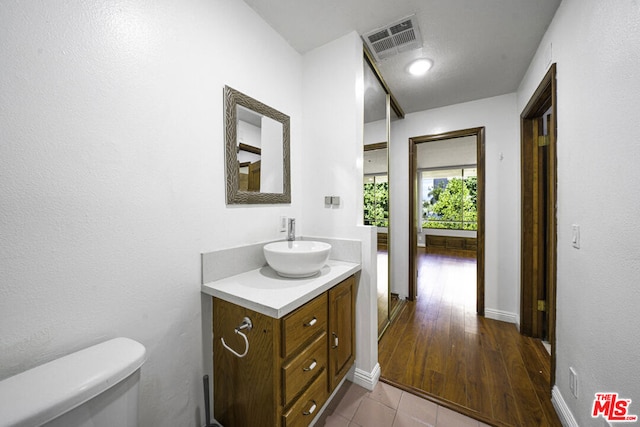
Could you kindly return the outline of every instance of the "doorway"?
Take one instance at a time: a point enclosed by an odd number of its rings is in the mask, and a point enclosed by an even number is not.
[[[408,298],[411,302],[416,299],[418,288],[418,234],[422,226],[423,216],[417,212],[422,212],[421,199],[418,193],[421,186],[418,181],[418,145],[430,142],[440,142],[454,139],[470,137],[475,138],[476,160],[474,171],[476,186],[475,192],[476,204],[475,208],[477,217],[475,226],[476,230],[475,246],[476,258],[476,311],[478,315],[484,316],[484,217],[485,195],[485,154],[484,127],[479,127],[431,135],[409,138],[409,168],[410,172],[409,189],[409,222],[410,226],[409,233],[409,283]],[[460,167],[461,172],[464,176],[465,167]],[[465,244],[463,239],[461,244]]]
[[[522,180],[521,279],[521,321],[520,330],[522,334],[548,342],[551,355],[551,384],[555,384],[555,319],[557,228],[556,209],[557,168],[556,151],[557,123],[556,100],[556,64],[553,64],[534,93],[521,115],[521,176]]]
[[[550,358],[540,341],[520,334],[514,324],[484,317],[485,201],[485,152],[484,127],[409,139],[410,173],[409,193],[411,286],[409,292],[412,299],[379,343],[379,361],[382,371],[380,380],[491,425],[561,425],[548,397],[550,368]],[[477,263],[460,257],[443,261],[430,254],[431,258],[417,251],[418,220],[422,220],[418,195],[417,145],[424,142],[441,141],[470,136],[475,137],[477,154],[477,246],[476,251]],[[418,281],[416,270],[420,267],[430,271],[430,284],[419,289],[424,276]],[[462,298],[472,292],[462,286],[468,283],[475,285],[477,297],[475,301]],[[463,169],[460,176],[473,176],[472,170],[468,175]]]

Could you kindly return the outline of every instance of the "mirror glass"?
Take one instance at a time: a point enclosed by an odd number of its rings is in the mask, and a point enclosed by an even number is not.
[[[226,183],[228,204],[278,203],[290,203],[289,152],[289,133],[290,121],[288,116],[226,85],[225,94]]]
[[[379,338],[390,323],[389,248],[389,185],[388,174],[389,170],[388,149],[390,111],[389,96],[368,64],[365,60],[364,67],[364,154],[363,158],[364,210],[364,224],[377,227],[377,297],[378,331]]]
[[[245,107],[237,105],[237,134],[239,173],[239,190],[263,193],[283,193],[283,160],[282,153],[283,149],[282,124],[271,118],[257,113]]]

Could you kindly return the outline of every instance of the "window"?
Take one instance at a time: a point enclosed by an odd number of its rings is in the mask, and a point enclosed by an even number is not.
[[[434,229],[477,230],[477,170],[475,166],[466,167],[427,169],[419,172],[421,187],[422,227]]]
[[[364,175],[364,224],[380,227],[388,227],[389,218],[388,209],[388,176],[386,175]]]

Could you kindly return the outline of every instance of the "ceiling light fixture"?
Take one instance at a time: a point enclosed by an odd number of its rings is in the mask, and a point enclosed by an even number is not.
[[[411,74],[415,76],[420,76],[425,74],[433,65],[433,60],[426,58],[422,58],[412,61],[407,68],[407,71]]]

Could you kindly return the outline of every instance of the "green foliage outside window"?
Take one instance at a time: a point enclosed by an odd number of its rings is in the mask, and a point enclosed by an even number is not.
[[[380,227],[388,227],[388,182],[381,182],[377,183],[364,183],[364,224]]]
[[[477,177],[469,177],[467,178],[451,178],[446,184],[442,183],[436,186],[429,194],[430,200],[423,202],[423,228],[455,229],[462,230],[477,230]]]

